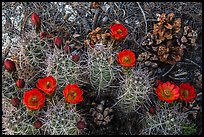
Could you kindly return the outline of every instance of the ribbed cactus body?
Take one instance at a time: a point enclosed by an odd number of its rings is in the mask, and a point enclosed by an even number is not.
[[[112,56],[111,55],[110,51],[104,48],[105,45],[100,45],[101,50],[91,49],[89,49],[88,54],[88,68],[90,75],[90,82],[93,87],[97,90],[98,90],[98,95],[100,91],[105,91],[110,85],[114,78],[114,73],[112,68],[108,60],[108,57]]]
[[[76,126],[78,119],[79,121],[80,116],[78,112],[76,110],[76,106],[71,104],[68,104],[70,105],[64,103],[64,99],[60,100],[56,101],[55,100],[56,104],[50,104],[49,102],[48,106],[47,111],[44,112],[44,118],[42,119],[43,123],[45,123],[43,128],[44,132],[48,133],[50,135],[75,135],[79,134],[79,131],[77,127]]]
[[[46,63],[48,66],[46,70],[47,75],[52,75],[57,81],[58,89],[56,90],[60,92],[61,94],[62,92],[62,91],[66,86],[69,82],[71,84],[75,83],[79,85],[83,85],[83,82],[79,81],[81,80],[81,75],[84,74],[80,72],[80,68],[81,69],[78,63],[76,63],[72,60],[70,56],[66,55],[65,55],[60,51],[54,51],[54,52],[49,54],[47,59],[46,62]]]
[[[151,135],[179,135],[183,134],[182,131],[182,123],[188,124],[189,122],[187,118],[188,114],[187,112],[182,112],[181,108],[182,104],[173,102],[173,104],[168,104],[167,102],[163,102],[159,100],[159,101],[156,102],[156,114],[152,115],[147,112],[146,116],[144,118],[144,123],[143,121],[144,126],[143,129],[140,134]]]
[[[123,112],[128,113],[132,112],[137,110],[139,106],[143,105],[148,98],[148,94],[152,93],[151,92],[151,87],[149,78],[147,72],[143,70],[138,67],[137,70],[131,72],[131,74],[127,75],[126,74],[120,82],[120,85],[117,96],[118,104],[119,107]]]
[[[76,109],[76,106],[71,104],[68,105],[64,103],[64,99],[55,98],[55,100],[53,100],[47,101],[47,109],[42,109],[31,114],[22,103],[18,109],[12,106],[8,101],[4,99],[3,102],[3,111],[4,113],[2,117],[4,130],[3,130],[5,134],[14,135],[76,135],[80,133],[77,127],[76,126],[78,120],[79,120],[80,116]],[[34,126],[34,122],[38,119],[42,122],[42,126],[38,129],[37,130]]]
[[[45,64],[44,61],[46,57],[46,52],[47,48],[44,46],[46,46],[45,43],[40,42],[38,39],[33,39],[35,40],[32,40],[29,44],[25,45],[25,54],[27,58],[30,65],[34,67],[44,67]]]
[[[12,98],[17,92],[16,91],[15,82],[11,75],[7,72],[2,72],[2,95],[3,99],[4,97],[8,98]]]
[[[12,104],[10,104],[9,100],[5,99],[3,99],[3,104],[2,108],[3,112],[2,118],[2,122],[4,130],[2,131],[4,131],[6,135],[40,135],[40,130],[35,128],[33,125],[34,116],[29,115],[28,111],[27,111],[25,106],[21,104],[18,108],[18,109],[12,106]]]

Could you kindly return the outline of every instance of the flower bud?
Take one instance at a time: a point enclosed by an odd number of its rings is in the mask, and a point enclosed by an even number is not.
[[[31,16],[31,21],[35,26],[39,27],[41,25],[41,21],[40,20],[39,15],[38,15],[35,13],[34,12]]]
[[[62,38],[58,36],[56,36],[54,40],[54,42],[57,46],[59,48],[62,43]]]
[[[73,54],[72,59],[74,62],[78,62],[80,58],[80,56],[78,55],[74,55]]]
[[[6,59],[4,62],[4,67],[7,71],[12,72],[14,72],[16,69],[14,61],[10,60],[11,59]]]
[[[23,79],[18,79],[16,82],[16,86],[19,88],[23,88],[25,85],[25,83]]]
[[[157,87],[158,85],[164,83],[160,80],[156,80],[155,83]]]
[[[10,101],[10,102],[14,107],[18,107],[21,101],[17,98],[12,98]]]
[[[41,32],[40,37],[40,39],[44,39],[46,36],[47,35],[46,32]]]
[[[90,44],[90,47],[93,48],[96,46],[94,44]]]
[[[66,53],[70,53],[71,51],[71,47],[69,45],[65,45],[64,48],[63,48]]]
[[[153,115],[157,113],[156,112],[155,107],[152,106],[151,108],[150,106],[149,113]]]
[[[78,121],[77,123],[77,127],[78,129],[82,129],[86,128],[86,125],[84,121]]]
[[[37,129],[38,129],[43,125],[41,121],[40,120],[36,120],[38,121],[35,121],[33,126]]]

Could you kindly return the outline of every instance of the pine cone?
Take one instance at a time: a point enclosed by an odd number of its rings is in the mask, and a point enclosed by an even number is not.
[[[137,61],[143,63],[144,61],[144,66],[152,68],[157,68],[158,66],[158,62],[157,64],[158,58],[156,55],[152,54],[149,52],[141,52],[143,53],[139,54],[139,57],[138,55]]]
[[[194,81],[197,87],[201,88],[202,90],[202,73],[200,71],[196,70],[195,72],[194,70],[194,74],[195,78],[194,76]]]
[[[181,23],[181,19],[179,18],[175,18],[175,17],[174,13],[171,13],[166,16],[166,14],[165,13],[161,14],[163,15],[157,14],[158,18],[157,19],[158,23],[156,24],[154,24],[154,28],[153,33],[154,35],[158,35],[159,36],[159,40],[162,41],[166,40],[167,39],[172,39],[174,35],[180,31]]]
[[[198,36],[197,31],[193,30],[191,26],[185,26],[183,29],[183,33],[179,41],[180,42],[182,47],[189,49],[190,47],[190,49],[194,49],[196,45],[196,41],[197,37]]]
[[[161,62],[169,63],[170,64],[174,64],[179,61],[181,60],[183,53],[183,48],[181,48],[175,40],[170,40],[164,43],[165,44],[160,44],[158,49],[157,54]]]
[[[84,40],[85,45],[93,47],[93,45],[101,43],[104,45],[110,45],[111,43],[111,37],[110,33],[106,32],[103,33],[101,28],[97,27],[96,29],[89,33],[85,41]]]
[[[105,107],[105,101],[101,101],[95,108],[91,108],[90,111],[91,115],[92,114],[94,121],[96,124],[97,125],[107,125],[110,121],[111,123],[111,121],[113,117],[113,109],[108,107]]]

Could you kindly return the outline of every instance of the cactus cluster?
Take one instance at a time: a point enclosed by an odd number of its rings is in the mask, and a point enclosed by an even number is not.
[[[33,40],[29,42],[29,43],[25,45],[25,50],[24,48],[25,54],[25,56],[28,58],[29,64],[33,66],[34,67],[43,67],[44,65],[44,61],[46,57],[45,51],[46,47],[45,48],[46,44],[44,43],[43,43],[38,39],[33,39]]]
[[[64,103],[64,100],[57,101],[51,100],[47,102],[49,106],[45,109],[38,111],[34,112],[28,111],[24,105],[20,104],[18,108],[12,106],[8,100],[4,99],[3,102],[3,114],[2,118],[3,124],[4,129],[3,130],[5,134],[14,135],[59,135],[76,135],[80,133],[76,125],[78,120],[80,119],[80,115],[79,114],[76,110],[76,106],[74,105],[68,105]],[[38,120],[42,122],[42,126],[38,127],[36,126],[34,122]]]
[[[36,135],[40,135],[40,129],[36,129],[33,125],[34,121],[35,121],[35,117],[29,114],[29,113],[26,109],[26,107],[21,104],[20,104],[18,108],[14,107],[9,101],[8,99],[3,99],[2,102],[3,106],[2,107],[3,114],[2,116],[3,132],[7,135],[26,135],[31,134]]]
[[[126,113],[129,113],[137,110],[142,105],[146,102],[149,97],[148,97],[152,91],[151,90],[151,85],[149,76],[147,70],[141,69],[143,68],[138,67],[137,69],[131,72],[131,74],[127,75],[124,76],[120,82],[120,86],[117,95],[118,105],[120,109]]]
[[[83,85],[84,81],[82,79],[81,75],[82,75],[87,72],[82,72],[83,67],[79,65],[81,64],[79,63],[74,62],[70,56],[62,53],[62,51],[55,49],[54,53],[49,53],[48,58],[47,58],[45,63],[46,63],[48,67],[47,66],[46,70],[45,70],[48,75],[51,75],[57,79],[58,86],[58,90],[61,91],[62,91],[63,87],[64,89],[66,85],[68,83],[76,83],[80,85]]]
[[[102,132],[109,128],[117,128],[109,126],[117,119],[117,112],[121,113],[118,116],[126,122],[123,126],[131,131],[136,124],[142,123],[141,129],[135,128],[140,135],[170,135],[191,134],[196,132],[194,122],[193,124],[187,118],[189,113],[182,110],[183,102],[168,102],[168,99],[175,96],[178,98],[182,96],[187,103],[196,97],[196,91],[189,86],[184,86],[181,93],[179,88],[173,89],[176,94],[170,94],[171,85],[159,86],[155,92],[161,97],[156,102],[156,107],[151,107],[148,113],[144,110],[152,99],[153,91],[153,87],[152,83],[155,77],[150,73],[150,69],[157,69],[159,65],[159,61],[171,64],[175,64],[182,59],[184,45],[195,47],[196,45],[197,31],[192,30],[191,27],[184,27],[184,33],[182,39],[176,34],[180,32],[181,26],[181,18],[175,18],[174,13],[157,15],[158,24],[154,24],[153,33],[148,33],[140,44],[148,50],[140,54],[124,41],[128,34],[128,29],[116,21],[110,24],[110,29],[97,27],[96,29],[90,32],[81,44],[81,36],[75,33],[71,36],[66,32],[66,36],[58,27],[52,31],[42,31],[43,27],[47,27],[45,22],[41,22],[40,17],[37,13],[32,13],[31,20],[35,29],[35,33],[25,32],[26,36],[20,40],[16,45],[12,47],[6,61],[4,61],[4,70],[2,74],[3,100],[2,116],[3,130],[4,134],[15,135],[77,135],[85,131],[86,127],[91,128],[91,124],[87,126],[85,122],[89,123],[93,122],[94,127],[90,133],[93,133],[98,130]],[[81,109],[87,110],[92,120],[84,122]],[[96,99],[92,102],[89,97],[103,98],[103,96],[106,98],[97,103]],[[115,101],[113,105],[108,104],[109,99],[104,96],[105,94]],[[199,87],[202,80],[199,76],[195,81]],[[92,8],[99,8],[100,4],[96,2],[92,5]],[[84,103],[86,108],[80,107],[79,102]],[[89,87],[93,88],[93,92],[87,92]],[[136,119],[131,119],[132,113]],[[81,45],[70,44],[75,42]],[[167,100],[168,103],[159,100],[163,100]],[[141,115],[137,119],[137,114]],[[194,96],[189,98],[190,94]],[[190,132],[187,131],[192,128]],[[122,117],[123,113],[125,118]]]
[[[48,111],[42,110],[37,111],[30,115],[30,111],[26,109],[25,105],[23,103],[23,93],[28,90],[34,87],[36,83],[38,78],[51,74],[57,78],[59,87],[63,87],[58,89],[59,93],[62,93],[62,88],[66,87],[65,83],[76,83],[77,78],[78,74],[83,74],[78,71],[77,67],[79,68],[75,62],[69,57],[65,55],[61,54],[61,51],[55,48],[54,51],[54,56],[52,49],[46,47],[48,45],[36,38],[26,43],[24,43],[22,39],[16,46],[11,48],[11,58],[14,62],[16,69],[14,72],[10,72],[6,69],[2,74],[3,86],[3,122],[3,130],[5,134],[14,135],[31,135],[54,134],[80,134],[76,126],[78,114],[76,109],[71,109],[56,105],[50,105]],[[60,127],[56,125],[54,121],[52,121],[54,114],[50,113],[55,111],[63,114],[61,118],[66,119],[63,127],[61,122]],[[20,89],[18,79],[25,79],[25,85]],[[20,104],[15,106],[15,100],[11,101],[14,98],[20,98]],[[36,120],[40,120],[43,124],[40,128],[39,124],[34,124]],[[55,100],[54,103],[58,103],[57,102],[65,104],[64,101]],[[55,110],[56,108],[60,108],[60,110]],[[56,117],[60,114],[56,113]],[[60,52],[58,55],[56,51]],[[56,121],[60,122],[57,118]],[[75,74],[75,68],[77,72]],[[48,122],[52,122],[48,124]],[[39,127],[39,129],[35,128]]]
[[[183,131],[182,123],[189,124],[190,124],[190,122],[187,118],[188,114],[187,112],[182,112],[181,108],[182,104],[181,102],[174,102],[173,104],[169,104],[165,102],[159,101],[157,101],[156,104],[156,114],[151,114],[148,112],[147,112],[143,123],[144,125],[143,129],[140,133],[140,134],[145,135],[181,135]]]

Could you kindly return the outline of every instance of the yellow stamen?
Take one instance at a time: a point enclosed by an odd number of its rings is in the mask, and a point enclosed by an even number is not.
[[[185,90],[183,94],[183,95],[186,99],[188,96],[188,90]]]
[[[164,95],[169,96],[170,96],[170,91],[168,90],[164,90]]]
[[[118,34],[122,33],[122,31],[123,30],[119,29],[117,31]]]
[[[48,89],[50,86],[50,82],[47,82],[46,85]]]

